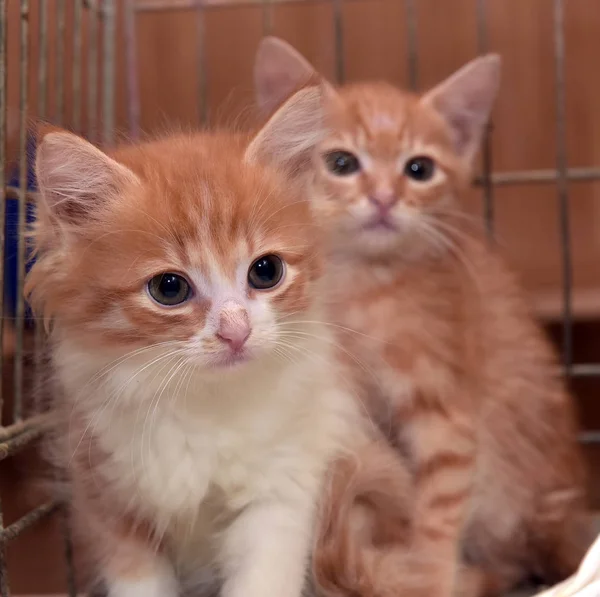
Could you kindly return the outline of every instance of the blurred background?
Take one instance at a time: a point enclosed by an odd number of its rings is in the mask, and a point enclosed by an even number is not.
[[[35,335],[18,300],[25,263],[24,248],[16,243],[20,207],[34,186],[26,156],[32,151],[23,124],[40,117],[108,145],[124,138],[138,138],[178,128],[195,129],[207,125],[230,125],[248,121],[252,113],[252,66],[257,44],[264,34],[278,35],[293,44],[330,80],[341,83],[365,79],[385,79],[404,88],[424,91],[482,52],[500,52],[504,62],[503,82],[477,180],[465,202],[466,209],[478,217],[521,276],[536,312],[555,342],[579,402],[584,443],[591,470],[591,500],[600,504],[600,475],[595,475],[600,424],[600,271],[600,76],[596,73],[600,55],[600,7],[592,0],[323,0],[0,0],[0,142],[7,201],[5,236],[5,320],[17,322],[14,335],[6,326],[3,374],[4,425],[12,424],[11,398],[16,391],[26,402],[28,383],[33,377]],[[60,517],[38,517],[43,520],[12,540],[7,553],[10,583],[13,593],[50,593],[65,590],[64,544],[60,538]],[[26,514],[35,503],[30,471],[39,465],[29,448],[4,461],[0,442],[0,488],[6,525]]]

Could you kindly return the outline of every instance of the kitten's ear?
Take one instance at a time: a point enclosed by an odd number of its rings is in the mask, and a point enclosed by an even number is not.
[[[297,90],[310,84],[318,84],[320,76],[306,59],[289,44],[276,37],[266,37],[261,41],[255,58],[254,71],[255,90],[257,105],[263,114],[269,114],[278,107]]]
[[[439,85],[424,95],[421,101],[434,107],[443,117],[451,127],[458,153],[468,159],[472,159],[477,151],[492,109],[499,88],[501,68],[501,58],[495,54],[490,54],[471,61]]]
[[[270,163],[286,169],[292,173],[299,170],[309,162],[312,151],[322,139],[326,132],[324,120],[324,105],[327,95],[336,91],[323,85],[302,88],[282,105],[255,136],[247,148],[245,155],[245,160],[250,163],[258,161]]]
[[[63,223],[74,225],[82,224],[92,219],[108,200],[118,194],[127,185],[139,183],[139,179],[129,169],[115,161],[85,140],[71,133],[57,129],[48,128],[38,134],[39,141],[35,163],[35,173],[43,207],[51,215]]]

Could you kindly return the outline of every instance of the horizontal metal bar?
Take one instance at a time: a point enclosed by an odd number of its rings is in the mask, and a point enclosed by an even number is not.
[[[218,8],[242,6],[260,6],[263,0],[137,0],[135,7],[135,11],[162,11],[189,10],[201,8]],[[270,0],[272,4],[289,4],[293,3],[300,4],[326,4],[331,0]],[[361,0],[345,0],[345,2],[357,2]]]
[[[46,429],[52,426],[56,423],[57,419],[56,415],[47,413],[35,416],[21,421],[6,427],[0,427],[0,442],[5,442],[33,429],[41,428]]]
[[[21,192],[18,187],[10,186],[6,186],[6,197],[10,199],[21,200]],[[27,191],[26,195],[28,203],[36,203],[38,197],[38,193],[34,191]]]
[[[549,183],[556,182],[559,178],[559,174],[557,170],[551,169],[545,170],[530,170],[494,173],[491,174],[491,184],[498,185],[528,184],[537,183]],[[600,180],[600,167],[583,167],[581,168],[571,168],[566,170],[566,179],[575,182]],[[482,177],[477,177],[474,182],[479,185],[483,184]]]
[[[52,513],[60,507],[61,503],[57,501],[44,504],[29,512],[10,525],[4,528],[0,533],[0,543],[5,543],[19,536],[21,533],[34,524]]]
[[[578,439],[580,443],[585,444],[600,444],[600,431],[596,431],[592,430],[593,431],[583,431],[578,434]]]
[[[523,184],[533,184],[550,183],[555,182],[558,178],[558,174],[556,170],[532,170],[530,171],[523,171],[492,173],[491,180],[493,185],[505,186]],[[567,170],[567,180],[574,182],[580,182],[600,180],[600,168],[591,167],[587,168],[574,168]],[[19,199],[19,195],[20,191],[18,187],[7,186],[7,197],[13,199]],[[37,196],[37,192],[28,192],[29,201],[35,202]],[[473,182],[477,185],[481,185],[485,182],[478,176]]]
[[[593,364],[577,364],[573,365],[570,369],[570,377],[600,377],[600,364]]]
[[[9,440],[0,443],[0,461],[5,459],[31,444],[40,438],[47,429],[43,427],[37,427],[29,430]]]

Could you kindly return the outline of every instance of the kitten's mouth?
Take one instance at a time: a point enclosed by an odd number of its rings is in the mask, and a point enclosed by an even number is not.
[[[251,352],[245,348],[237,351],[224,351],[216,356],[213,362],[214,367],[225,368],[239,366],[251,360]]]
[[[370,230],[368,231],[379,230],[398,231],[398,226],[386,215],[381,215],[368,221],[363,227],[364,230]]]

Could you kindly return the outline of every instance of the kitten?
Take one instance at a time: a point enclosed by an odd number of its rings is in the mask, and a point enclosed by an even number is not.
[[[576,441],[573,402],[557,375],[555,355],[531,315],[514,275],[490,246],[467,226],[458,204],[471,179],[473,164],[500,82],[500,58],[490,55],[474,60],[431,91],[419,96],[401,91],[384,82],[354,84],[335,89],[326,83],[325,109],[328,132],[313,154],[313,169],[308,181],[314,213],[327,229],[330,267],[328,279],[336,297],[331,312],[339,329],[339,341],[356,362],[354,376],[361,397],[398,455],[396,462],[386,454],[364,454],[363,461],[346,473],[346,492],[336,489],[330,509],[336,514],[324,524],[315,556],[317,579],[329,593],[442,597],[452,593],[459,564],[466,563],[459,585],[464,594],[497,594],[533,574],[553,581],[574,571],[586,548],[583,462]],[[282,41],[268,37],[260,46],[255,67],[258,104],[266,111],[317,75],[304,58]],[[412,482],[401,482],[408,466]],[[286,64],[287,73],[277,73],[277,64]],[[399,523],[385,522],[392,514]]]
[[[340,448],[354,417],[354,406],[339,383],[327,324],[322,323],[319,289],[322,272],[319,240],[307,203],[288,175],[318,138],[321,109],[320,90],[307,88],[288,102],[251,139],[221,133],[170,137],[105,153],[69,132],[51,130],[43,135],[35,163],[41,198],[33,237],[37,258],[25,286],[33,308],[50,326],[51,359],[57,385],[53,400],[63,422],[54,444],[59,464],[68,468],[75,530],[88,541],[98,573],[112,597],[173,597],[194,581],[227,597],[298,597],[302,591],[318,497],[328,464]]]

